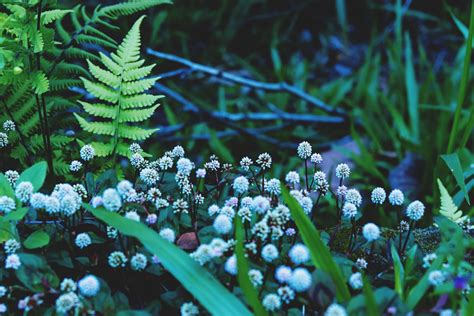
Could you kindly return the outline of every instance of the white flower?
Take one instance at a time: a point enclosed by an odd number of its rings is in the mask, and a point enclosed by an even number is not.
[[[356,262],[356,266],[360,269],[366,269],[368,264],[366,260],[363,258],[358,258]]]
[[[316,164],[320,164],[324,161],[323,160],[322,156],[318,153],[314,153],[314,154],[310,156],[312,157],[310,159],[312,163]]]
[[[439,270],[435,270],[429,273],[428,279],[431,284],[435,286],[441,285],[445,280],[445,276],[443,272]]]
[[[275,294],[267,294],[264,298],[262,302],[263,306],[267,311],[271,311],[272,312],[280,309],[281,307],[281,300],[279,296]]]
[[[226,272],[232,275],[237,275],[237,260],[235,255],[233,255],[227,259],[224,265],[224,268]]]
[[[173,204],[174,213],[188,213],[188,208],[189,206],[187,202],[183,199],[177,199]]]
[[[423,257],[423,268],[429,268],[433,262],[437,259],[437,257],[436,253],[429,253]]]
[[[31,196],[29,203],[33,209],[37,210],[45,208],[45,204],[48,197],[45,195],[41,193],[33,193]]]
[[[108,260],[109,265],[113,268],[121,267],[125,267],[128,260],[124,253],[119,251],[114,251],[109,255]]]
[[[300,158],[306,160],[304,159],[308,159],[311,156],[312,152],[312,146],[306,141],[299,143],[297,150],[297,153]]]
[[[262,196],[255,196],[252,202],[251,209],[255,212],[262,214],[266,213],[269,210],[270,206],[270,201],[266,198]]]
[[[11,120],[6,120],[3,124],[3,129],[7,132],[15,131],[16,127],[14,122]]]
[[[439,316],[454,316],[456,315],[455,312],[454,313],[452,309],[444,309],[439,312]]]
[[[61,206],[58,198],[54,197],[47,197],[45,200],[45,211],[49,214],[55,214],[60,212]]]
[[[145,160],[141,154],[140,153],[136,153],[131,155],[130,160],[131,165],[135,168],[139,168],[143,166],[145,164]]]
[[[295,297],[295,293],[293,289],[291,287],[287,286],[283,286],[279,288],[277,292],[279,296],[284,303],[289,304]]]
[[[350,286],[354,289],[361,289],[363,285],[363,283],[362,274],[359,272],[355,272],[357,273],[354,273],[350,276],[349,281]]]
[[[15,195],[21,202],[25,203],[29,201],[32,194],[33,194],[34,188],[31,182],[24,181],[26,182],[21,182],[16,186],[15,191]]]
[[[414,221],[416,221],[420,220],[423,215],[424,215],[425,207],[423,203],[417,200],[408,205],[406,212],[407,217]]]
[[[5,253],[10,254],[12,254],[16,252],[21,246],[19,242],[14,239],[10,239],[5,242],[4,247]]]
[[[78,172],[82,167],[83,166],[82,162],[81,162],[77,160],[73,160],[70,164],[70,168],[69,166],[70,171],[74,172]]]
[[[136,271],[140,271],[145,269],[147,264],[147,260],[146,256],[140,253],[138,253],[131,258],[131,268]]]
[[[361,207],[360,206],[362,202],[362,198],[359,192],[355,189],[349,189],[346,193],[345,198],[346,202],[352,203],[353,204],[357,207]]]
[[[219,214],[215,219],[213,225],[214,229],[220,234],[227,234],[231,231],[232,227],[232,223],[229,217],[223,214]]]
[[[235,212],[233,208],[229,206],[225,206],[220,209],[220,214],[225,215],[231,219],[233,219],[235,216]]]
[[[347,313],[343,306],[333,303],[327,309],[324,314],[324,316],[347,316]]]
[[[81,294],[82,295],[87,297],[91,297],[96,296],[100,289],[100,283],[99,281],[95,276],[91,275],[87,275],[78,282],[78,287]]]
[[[12,269],[16,270],[21,266],[21,262],[20,257],[16,254],[11,254],[9,255],[8,255],[5,261],[5,268],[8,269]]]
[[[130,181],[126,180],[121,180],[117,185],[117,191],[121,197],[125,198],[129,191],[133,189],[133,185]]]
[[[302,292],[308,290],[310,287],[312,282],[312,278],[310,273],[309,273],[307,269],[303,268],[296,268],[292,273],[291,277],[288,283],[296,292]]]
[[[289,281],[292,275],[292,271],[290,267],[286,266],[279,266],[276,270],[275,275],[275,279],[280,283],[285,283]]]
[[[84,145],[80,150],[80,157],[85,161],[89,161],[93,159],[95,157],[96,153],[94,148],[90,145]]]
[[[149,186],[152,186],[156,184],[159,179],[159,177],[158,173],[155,169],[149,168],[145,168],[141,170],[140,174],[140,178],[143,182]]]
[[[303,209],[303,210],[306,214],[310,214],[312,210],[313,206],[313,203],[310,197],[306,196],[298,200],[299,203]]]
[[[8,170],[5,172],[5,176],[12,187],[14,188],[16,187],[16,183],[20,176],[18,172],[14,170]]]
[[[15,201],[11,198],[6,196],[0,196],[0,211],[6,213],[8,213],[16,209]]]
[[[6,133],[0,132],[0,148],[6,147],[7,146],[9,142],[8,135]]]
[[[363,226],[363,230],[362,232],[365,239],[369,242],[371,242],[377,240],[380,236],[380,230],[378,226],[372,223],[368,223]]]
[[[191,302],[187,302],[187,303],[182,304],[180,309],[181,315],[182,316],[194,316],[199,315],[199,311],[198,307]]]
[[[138,143],[132,143],[129,147],[129,149],[132,154],[141,153],[143,151],[141,147]]]
[[[265,191],[266,191],[271,194],[275,195],[279,195],[281,193],[281,189],[280,180],[274,178],[272,179],[271,179],[265,183]]]
[[[248,171],[250,166],[254,163],[253,162],[249,157],[245,157],[243,158],[242,158],[240,162],[240,166],[241,166],[243,170]]]
[[[67,313],[74,308],[79,304],[79,300],[78,296],[74,293],[65,293],[58,297],[55,303],[56,307],[56,311],[60,314],[65,314]]]
[[[272,159],[270,155],[267,153],[263,153],[259,155],[257,161],[256,161],[260,166],[263,170],[268,169],[270,168],[272,163]]]
[[[315,172],[315,173],[313,177],[315,182],[319,182],[327,180],[326,179],[326,174],[322,171],[319,171]]]
[[[5,296],[7,293],[7,288],[4,286],[0,286],[0,298]]]
[[[344,205],[342,210],[343,214],[344,217],[349,218],[351,219],[356,217],[357,213],[357,209],[355,205],[349,202],[346,202]]]
[[[161,170],[167,170],[172,168],[173,166],[173,161],[171,157],[167,156],[162,156],[158,161],[158,165]]]
[[[188,159],[186,158],[180,158],[177,162],[177,164],[176,164],[178,172],[182,174],[187,176],[190,175],[191,171],[194,167],[193,163]]]
[[[197,169],[196,172],[196,177],[199,178],[204,178],[206,175],[206,170],[203,168],[199,169]]]
[[[346,164],[345,163],[341,163],[336,166],[336,177],[342,179],[348,178],[349,177],[351,172],[350,167]]]
[[[262,249],[261,253],[263,260],[270,263],[271,262],[278,258],[279,254],[278,250],[276,246],[272,244],[266,244]]]
[[[248,273],[248,275],[254,287],[256,287],[262,285],[263,281],[263,276],[261,272],[259,270],[255,269],[250,269]]]
[[[138,222],[140,222],[140,215],[135,211],[129,211],[125,213],[125,218]]]
[[[73,280],[69,278],[64,278],[60,285],[60,290],[64,292],[75,292],[77,288],[76,282]]]
[[[172,157],[176,158],[183,157],[185,153],[185,152],[182,146],[178,145],[174,147],[171,153]]]
[[[76,246],[82,249],[88,247],[92,242],[91,238],[90,237],[87,233],[81,233],[77,235],[75,241]]]
[[[378,187],[374,189],[371,194],[371,199],[374,204],[383,204],[386,198],[386,193],[384,189],[380,187]]]
[[[103,205],[103,200],[101,196],[97,196],[92,198],[90,204],[91,202],[92,207],[94,208],[101,207],[99,206]]]
[[[404,200],[404,195],[402,191],[398,189],[393,189],[389,195],[389,203],[395,206],[399,206],[403,204]]]
[[[289,171],[285,177],[285,180],[287,183],[295,185],[300,183],[300,176],[297,172],[293,171]]]
[[[220,213],[220,209],[217,205],[213,204],[214,205],[209,206],[208,211],[209,216],[214,216],[216,214]]]
[[[248,191],[249,186],[249,182],[247,178],[243,176],[236,177],[233,183],[233,187],[234,191],[238,194],[242,194]]]
[[[104,207],[108,210],[114,212],[118,211],[122,206],[122,201],[120,196],[116,189],[111,188],[104,190],[102,197]]]
[[[170,242],[170,243],[174,243],[175,239],[175,233],[172,229],[168,228],[164,228],[160,230],[159,235],[164,239]]]
[[[250,222],[251,220],[252,214],[249,208],[247,207],[241,207],[237,213],[238,215],[241,219],[243,223],[247,221]]]
[[[305,245],[301,244],[296,244],[290,249],[289,254],[289,256],[292,262],[297,265],[302,264],[309,260],[310,256],[308,248]]]

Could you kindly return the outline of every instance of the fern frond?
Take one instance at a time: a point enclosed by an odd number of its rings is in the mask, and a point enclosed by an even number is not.
[[[73,10],[67,10],[53,9],[55,10],[50,10],[46,11],[41,14],[41,21],[42,25],[46,25],[51,23],[62,18],[67,14],[71,12],[73,12]]]
[[[76,37],[76,41],[81,44],[88,43],[100,45],[105,47],[114,48],[116,47],[116,44],[107,40],[93,36],[85,34],[82,34]]]
[[[148,138],[154,133],[159,130],[157,129],[143,129],[139,127],[133,126],[124,125],[120,125],[118,129],[118,135],[119,137],[128,139],[136,141],[142,141]]]
[[[440,179],[437,179],[437,181],[440,193],[440,200],[441,204],[440,209],[440,214],[446,217],[452,221],[458,223],[463,222],[466,217],[467,216],[463,216],[463,212],[455,205],[453,200],[446,188],[444,186]]]
[[[64,90],[68,88],[80,86],[82,85],[82,81],[77,79],[55,79],[51,81],[50,82],[51,87],[51,91],[55,91]]]
[[[115,62],[110,58],[101,52],[98,54],[100,55],[100,59],[105,67],[115,74],[115,75],[119,75],[122,73],[122,69],[120,65]]]
[[[117,112],[115,108],[108,105],[98,103],[94,104],[86,103],[88,102],[78,101],[83,107],[84,110],[89,114],[98,117],[104,118],[115,119]]]
[[[83,129],[88,132],[99,135],[104,135],[113,136],[115,133],[115,128],[113,124],[109,122],[89,122],[84,119],[75,113],[74,114],[80,125],[82,129]]]
[[[128,82],[123,83],[122,86],[122,91],[124,95],[132,95],[136,94],[141,93],[149,89],[154,85],[158,78],[151,78],[149,79],[145,79]]]
[[[105,70],[95,65],[91,62],[87,61],[91,74],[97,79],[103,83],[113,88],[117,88],[120,84],[121,81],[119,77],[111,72],[107,70]]]
[[[101,157],[105,157],[111,155],[114,149],[114,147],[112,144],[99,142],[92,142],[91,145],[94,148],[97,155],[97,156]]]
[[[49,81],[47,77],[46,78],[46,74],[41,71],[37,71],[39,72],[36,72],[33,78],[32,84],[35,92],[37,94],[43,94],[49,91]]]
[[[156,109],[160,105],[155,105],[155,106],[143,109],[139,109],[123,110],[120,114],[119,122],[121,123],[128,122],[140,122],[145,120],[151,117]]]
[[[133,81],[138,79],[143,78],[149,75],[154,67],[155,67],[155,63],[151,65],[137,68],[130,70],[125,73],[123,77],[125,82],[126,81]]]
[[[171,4],[173,1],[165,0],[133,0],[126,2],[104,7],[99,11],[111,18],[119,18],[117,17],[133,14],[137,12],[142,11],[157,5],[164,4]]]
[[[119,98],[119,94],[115,91],[108,87],[100,83],[93,82],[81,77],[81,79],[86,90],[91,94],[97,98],[101,100],[106,101],[113,103],[117,103],[117,102]]]
[[[146,107],[155,104],[156,101],[164,97],[163,95],[140,94],[139,94],[138,95],[128,96],[123,97],[121,100],[121,105],[123,109],[136,108]]]
[[[138,61],[140,57],[141,36],[140,33],[140,25],[145,16],[142,16],[136,21],[130,30],[126,35],[123,41],[119,46],[116,54],[111,55],[114,60],[122,66],[129,63]]]

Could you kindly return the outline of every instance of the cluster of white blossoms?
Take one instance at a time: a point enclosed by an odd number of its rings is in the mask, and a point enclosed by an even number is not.
[[[55,304],[57,314],[67,314],[73,311],[78,315],[81,311],[86,312],[85,305],[82,301],[95,296],[99,293],[101,287],[100,282],[94,275],[87,275],[76,283],[73,279],[67,278],[63,279],[60,285],[60,294],[57,298]]]

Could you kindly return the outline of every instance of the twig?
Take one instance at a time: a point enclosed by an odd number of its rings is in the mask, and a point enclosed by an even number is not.
[[[315,107],[325,112],[347,118],[347,114],[342,110],[327,104],[320,100],[314,97],[297,87],[284,82],[272,83],[259,81],[243,77],[211,67],[196,63],[184,58],[174,55],[153,50],[148,47],[147,53],[153,56],[184,65],[191,69],[192,71],[199,72],[212,76],[221,78],[228,81],[252,88],[257,89],[275,92],[285,91],[295,96],[304,100]]]

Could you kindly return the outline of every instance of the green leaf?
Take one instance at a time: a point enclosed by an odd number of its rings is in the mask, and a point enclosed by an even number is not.
[[[418,86],[415,75],[415,70],[414,70],[412,53],[410,37],[408,33],[405,33],[405,81],[407,93],[408,112],[411,126],[412,137],[415,142],[419,142],[419,120],[418,97]]]
[[[3,217],[0,219],[3,221],[19,221],[23,219],[26,215],[28,212],[28,208],[20,208],[7,214]]]
[[[463,172],[459,158],[458,154],[456,153],[451,153],[453,154],[441,155],[441,157],[445,162],[448,167],[454,176],[457,183],[461,190],[464,194],[465,199],[470,206],[470,201],[467,189],[464,180]]]
[[[0,196],[7,196],[13,199],[15,199],[15,194],[13,189],[8,180],[4,175],[3,173],[0,173]]]
[[[263,307],[259,299],[257,291],[251,282],[248,274],[249,272],[249,264],[244,251],[244,234],[242,222],[240,217],[236,216],[235,220],[236,224],[236,228],[235,232],[237,243],[235,249],[235,254],[237,259],[237,263],[238,279],[240,287],[247,301],[252,307],[255,315],[268,315],[268,314]]]
[[[449,194],[447,190],[442,183],[440,179],[436,179],[439,187],[440,195],[441,206],[440,204],[440,214],[446,217],[450,220],[457,223],[462,222],[465,218],[462,213],[455,204],[452,198]]]
[[[34,249],[43,247],[49,244],[50,238],[48,234],[44,231],[42,230],[38,230],[29,235],[25,241],[24,239],[23,245],[28,249]]]
[[[286,187],[282,186],[282,194],[285,201],[290,209],[292,217],[295,222],[303,240],[310,252],[312,261],[316,268],[320,269],[330,275],[336,287],[336,296],[338,301],[341,302],[348,301],[351,296],[341,271],[335,262],[328,247],[322,241],[319,233],[294,197],[290,195]]]
[[[194,295],[199,302],[212,314],[219,315],[251,315],[250,311],[233,295],[211,274],[204,268],[198,264],[184,251],[160,237],[155,231],[140,223],[125,218],[116,213],[109,212],[102,208],[94,208],[87,204],[83,204],[84,207],[100,220],[104,221],[107,225],[112,226],[119,230],[124,235],[135,237],[152,253],[157,256],[162,264],[190,293]]]
[[[391,255],[393,260],[394,268],[395,286],[395,290],[402,299],[403,299],[404,283],[405,276],[404,275],[404,269],[401,262],[400,258],[394,244],[392,244],[391,247]]]
[[[363,275],[363,291],[365,298],[366,309],[367,315],[372,316],[376,316],[380,315],[373,291],[370,283],[367,278]]]
[[[47,163],[43,161],[40,162],[35,164],[21,173],[18,183],[27,181],[31,183],[32,183],[35,192],[39,190],[42,186],[46,178],[47,167]]]
[[[30,254],[21,253],[19,254],[22,264],[19,269],[15,271],[16,276],[26,287],[34,292],[44,292],[51,287],[51,288],[55,288],[59,286],[59,279],[57,275],[47,263],[44,258],[36,255]]]

